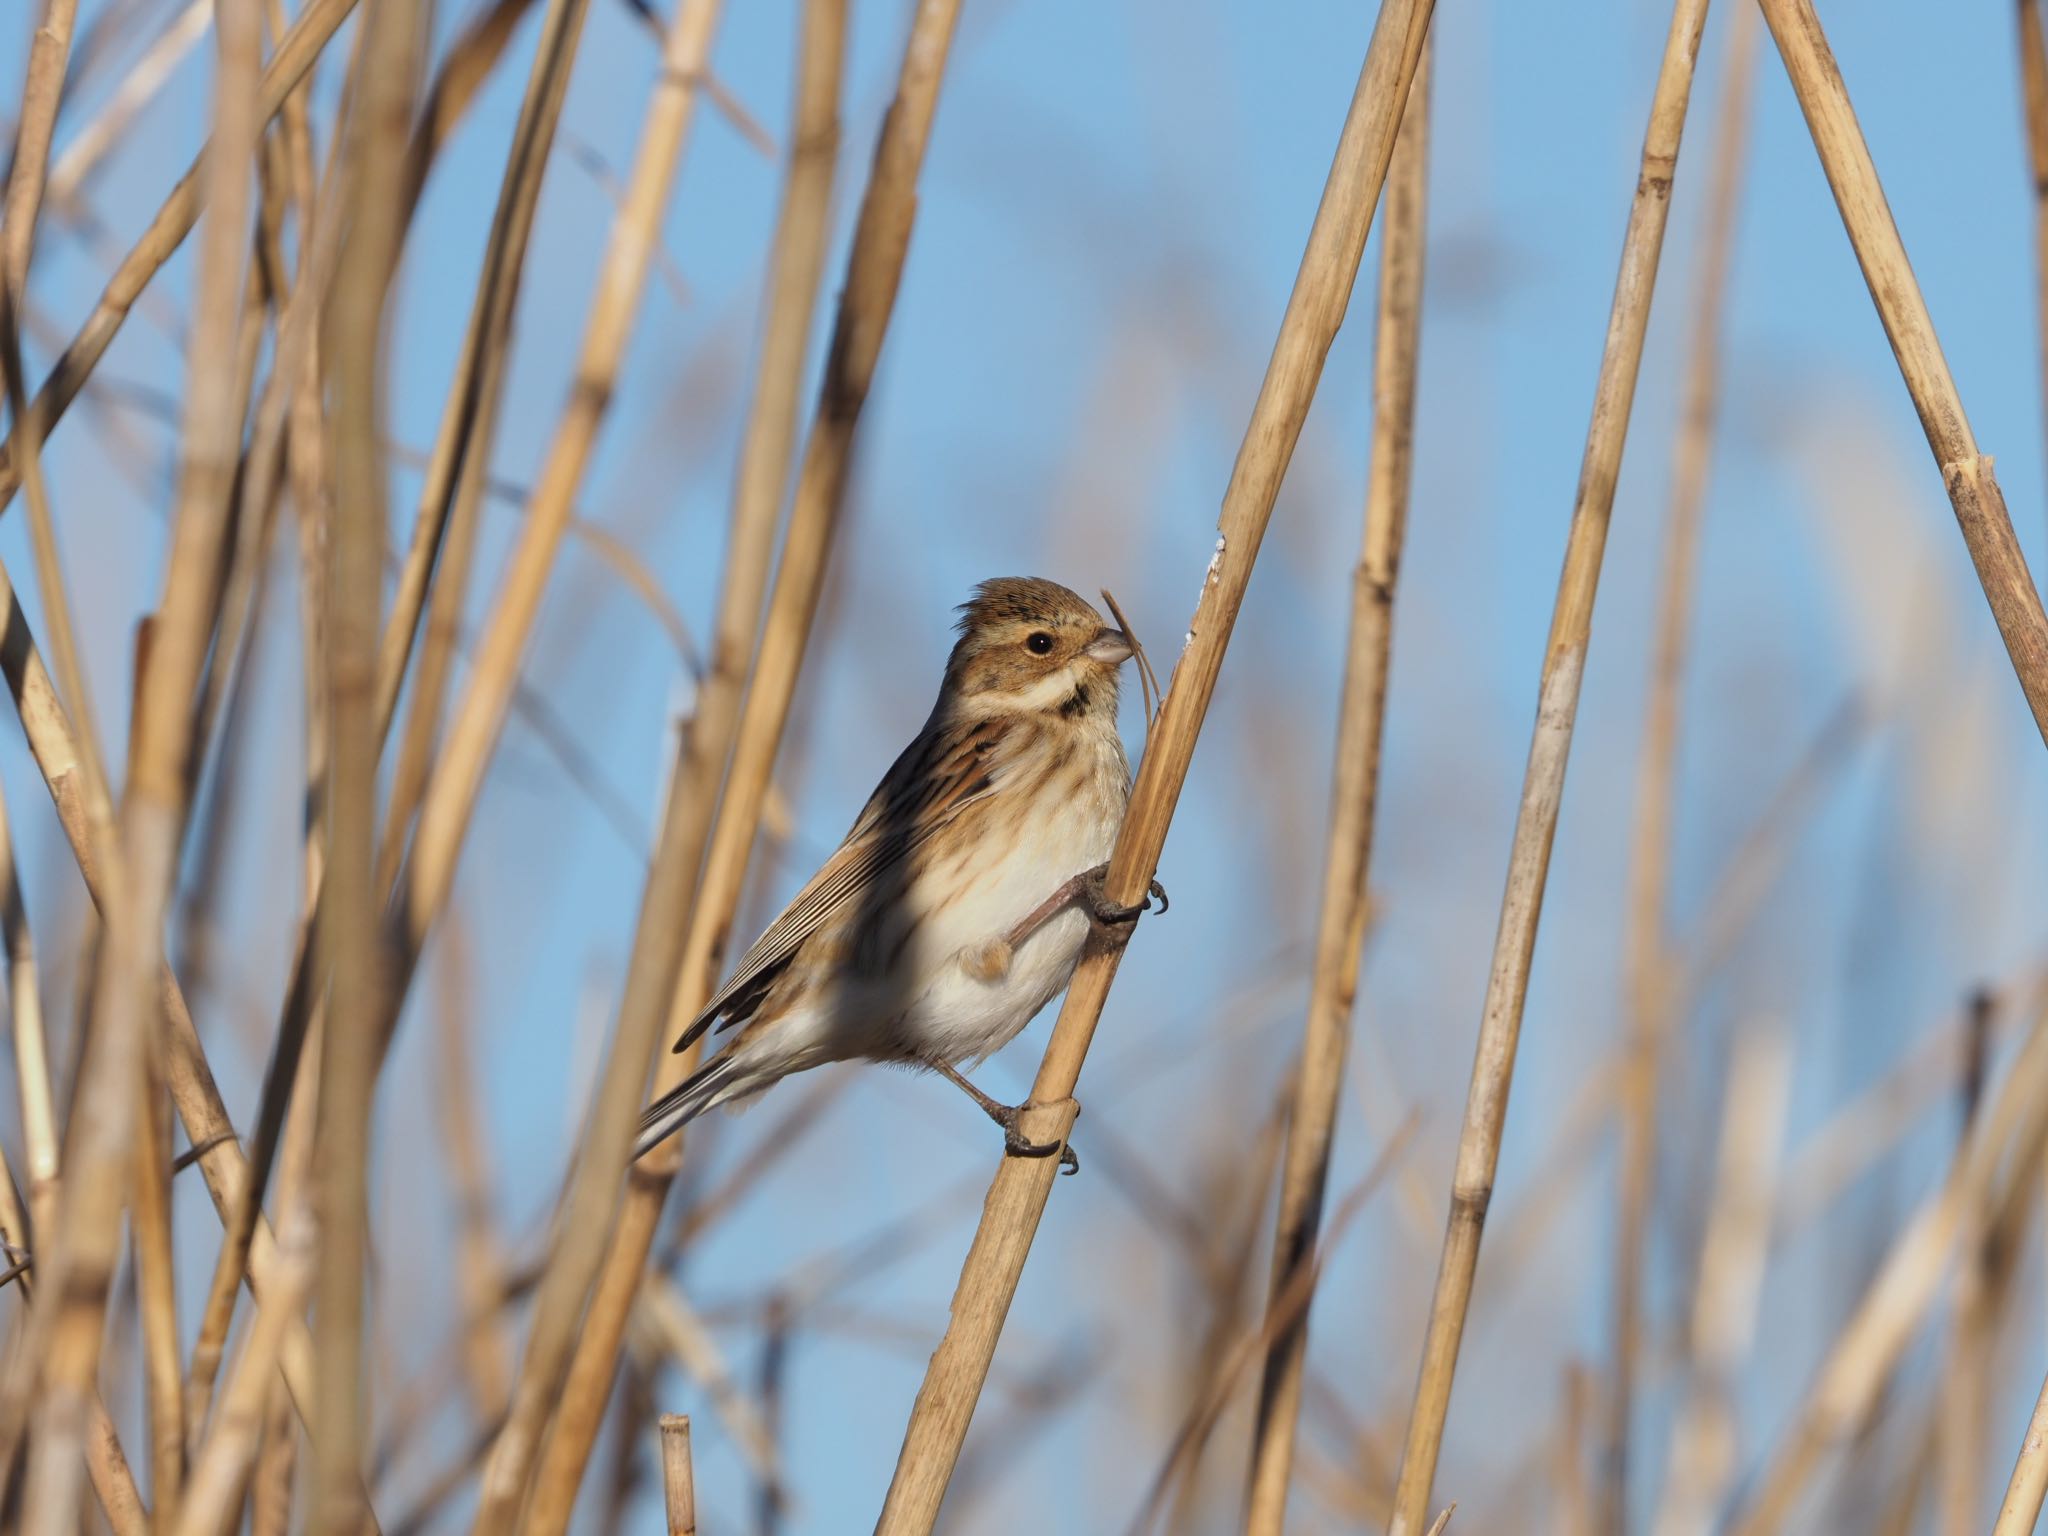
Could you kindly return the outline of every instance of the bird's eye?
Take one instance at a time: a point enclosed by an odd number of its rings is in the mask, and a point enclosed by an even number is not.
[[[1024,642],[1027,650],[1036,655],[1045,656],[1053,649],[1054,643],[1053,638],[1046,632],[1038,631],[1030,634]]]

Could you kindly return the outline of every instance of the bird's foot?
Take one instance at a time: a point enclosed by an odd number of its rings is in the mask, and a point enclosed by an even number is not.
[[[1006,1156],[1041,1158],[1058,1154],[1062,1175],[1071,1175],[1079,1171],[1079,1158],[1070,1145],[1058,1141],[1034,1142],[1023,1136],[1018,1124],[1021,1106],[1000,1106],[1001,1112],[991,1115],[1004,1130]]]
[[[1140,914],[1152,910],[1152,902],[1156,897],[1159,912],[1163,915],[1170,905],[1165,887],[1155,878],[1148,881],[1148,894],[1135,905],[1123,905],[1109,901],[1104,890],[1109,865],[1104,864],[1086,872],[1084,888],[1092,920],[1098,927],[1109,928],[1120,927],[1133,923]]]
[[[1068,1174],[1078,1172],[1079,1158],[1070,1147],[1058,1142],[1034,1142],[1023,1135],[1019,1123],[1024,1106],[1004,1105],[982,1091],[947,1061],[935,1058],[925,1062],[930,1068],[962,1089],[989,1118],[1004,1131],[1006,1155],[1040,1158],[1058,1154],[1062,1172]]]

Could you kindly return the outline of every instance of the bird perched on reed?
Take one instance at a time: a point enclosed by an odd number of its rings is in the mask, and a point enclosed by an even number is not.
[[[895,761],[839,847],[760,938],[673,1048],[680,1052],[713,1026],[738,1033],[722,1053],[643,1112],[634,1155],[644,1153],[703,1111],[755,1095],[786,1075],[833,1061],[864,1059],[930,1069],[960,1085],[1004,1130],[1013,1153],[1042,1156],[1059,1148],[1028,1143],[1017,1132],[1017,1111],[984,1095],[957,1070],[1004,1046],[1070,979],[1093,924],[1127,924],[1150,905],[1116,909],[1102,899],[1102,876],[1129,799],[1130,769],[1116,725],[1120,665],[1133,654],[1130,640],[1073,591],[1045,579],[1001,578],[983,582],[964,606],[936,704],[920,733]]]

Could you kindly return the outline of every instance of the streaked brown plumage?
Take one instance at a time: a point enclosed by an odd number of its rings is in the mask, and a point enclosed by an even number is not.
[[[1072,590],[1034,577],[984,581],[964,608],[937,702],[918,737],[900,754],[838,849],[755,944],[674,1047],[680,1051],[712,1027],[738,1033],[722,1053],[644,1113],[635,1150],[641,1154],[705,1109],[751,1097],[790,1072],[853,1058],[926,1066],[952,1077],[1007,1126],[1006,1114],[952,1070],[1005,1045],[1068,982],[1094,917],[1090,878],[1110,853],[1129,794],[1129,767],[1117,730],[1118,668],[1131,653],[1128,640]]]

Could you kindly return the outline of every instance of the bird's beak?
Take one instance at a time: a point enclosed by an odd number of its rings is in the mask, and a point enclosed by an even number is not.
[[[1127,635],[1119,629],[1105,628],[1102,632],[1082,653],[1095,661],[1108,665],[1119,665],[1133,656],[1133,649]]]

